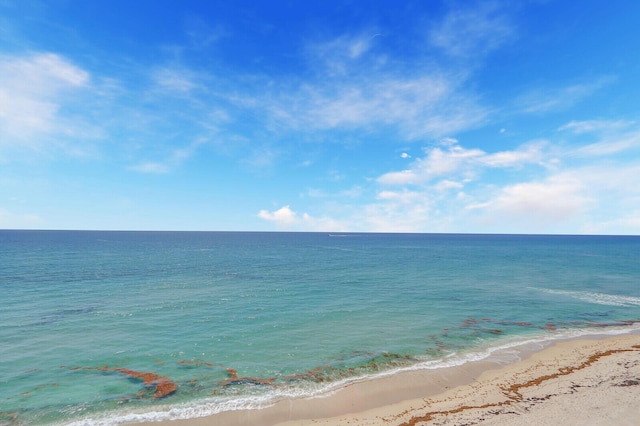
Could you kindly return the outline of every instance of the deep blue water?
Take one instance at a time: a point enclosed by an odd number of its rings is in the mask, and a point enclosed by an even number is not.
[[[523,341],[553,339],[582,333],[636,329],[640,320],[640,237],[401,234],[37,231],[0,231],[0,424],[94,423],[196,416],[244,406],[256,406],[282,396],[295,397],[319,393],[352,379],[400,368],[437,367],[476,358],[495,348]]]

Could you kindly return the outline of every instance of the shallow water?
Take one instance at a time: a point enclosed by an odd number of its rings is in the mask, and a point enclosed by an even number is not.
[[[124,420],[187,417],[267,403],[277,397],[310,395],[355,378],[405,367],[446,365],[480,356],[489,348],[531,339],[551,339],[582,332],[636,327],[640,317],[640,237],[580,236],[525,236],[386,234],[113,232],[50,231],[0,231],[0,284],[3,300],[0,322],[0,423],[111,423]]]

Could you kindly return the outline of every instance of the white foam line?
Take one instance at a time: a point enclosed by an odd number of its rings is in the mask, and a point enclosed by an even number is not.
[[[603,293],[587,292],[563,290],[556,290],[543,288],[529,287],[529,288],[551,294],[563,295],[575,298],[585,302],[603,305],[627,307],[632,306],[640,306],[640,297],[616,295],[614,295]]]
[[[259,409],[266,408],[283,399],[318,398],[328,397],[349,384],[371,380],[396,374],[400,372],[430,369],[451,368],[474,362],[490,359],[499,363],[510,363],[519,361],[523,351],[535,344],[535,349],[541,349],[557,341],[593,336],[618,335],[640,332],[640,323],[632,326],[611,327],[605,330],[601,328],[588,328],[564,330],[530,336],[515,336],[501,340],[498,344],[474,349],[464,353],[452,353],[440,359],[426,360],[410,366],[397,368],[369,375],[344,379],[319,386],[315,384],[306,387],[292,386],[279,388],[274,392],[260,396],[250,396],[239,398],[212,398],[180,404],[175,406],[166,406],[166,410],[122,413],[108,413],[99,418],[88,418],[66,424],[70,426],[103,426],[117,424],[140,422],[152,422],[205,417],[228,411]]]

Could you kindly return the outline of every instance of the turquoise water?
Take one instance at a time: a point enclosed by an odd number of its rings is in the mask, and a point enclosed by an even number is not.
[[[0,424],[101,423],[192,417],[238,408],[265,405],[277,398],[315,395],[351,380],[402,368],[439,367],[487,355],[491,349],[523,341],[553,339],[583,333],[637,329],[640,321],[640,237],[582,236],[519,236],[396,234],[243,233],[0,231],[0,282],[2,306],[0,318]]]

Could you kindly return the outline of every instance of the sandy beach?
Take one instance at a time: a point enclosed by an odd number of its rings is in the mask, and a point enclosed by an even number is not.
[[[559,342],[543,349],[529,352],[517,362],[496,359],[468,363],[461,366],[444,369],[409,371],[351,384],[328,395],[318,398],[284,400],[264,409],[235,411],[202,418],[164,422],[168,425],[277,425],[281,426],[334,425],[539,425],[559,424],[602,425],[608,424],[627,425],[638,424],[640,414],[640,334],[609,337],[602,336]]]

